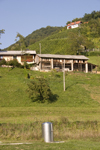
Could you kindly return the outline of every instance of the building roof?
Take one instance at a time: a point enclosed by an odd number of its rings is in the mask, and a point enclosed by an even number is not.
[[[83,55],[64,55],[50,54],[38,54],[36,55],[42,58],[52,58],[65,59],[75,59],[84,60],[88,60],[88,58]]]
[[[69,26],[82,23],[81,21],[75,21],[77,22],[72,22],[67,25],[68,26]]]
[[[21,51],[0,51],[0,55],[17,55],[30,54],[36,54],[36,51],[30,50],[25,50]]]

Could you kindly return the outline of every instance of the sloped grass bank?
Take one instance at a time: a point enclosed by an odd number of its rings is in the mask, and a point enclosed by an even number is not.
[[[99,89],[100,85],[100,75],[98,74],[93,74],[87,73],[89,74],[77,72],[66,73],[66,78],[65,76],[66,84],[66,90],[64,93],[63,86],[63,73],[61,72],[54,72],[56,71],[48,72],[39,72],[16,68],[12,69],[6,68],[0,68],[0,106],[3,107],[28,107],[33,106],[50,107],[54,106],[58,107],[60,106],[61,107],[65,106],[66,107],[95,107],[100,106],[99,101],[100,103],[100,99],[98,95],[96,99],[96,97],[97,93],[99,96],[100,92],[92,89]],[[34,79],[37,78],[41,77],[42,76],[47,79],[48,82],[52,92],[53,92],[54,97],[52,97],[54,102],[50,103],[40,103],[32,102],[28,95],[27,88],[28,88],[27,83],[28,83],[32,80],[36,80]],[[27,78],[27,74],[30,74],[30,79]]]

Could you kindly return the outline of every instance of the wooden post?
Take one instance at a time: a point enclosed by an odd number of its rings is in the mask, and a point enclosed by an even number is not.
[[[81,64],[81,73],[82,71],[82,62]]]
[[[65,90],[65,60],[64,58],[64,62],[63,71],[63,80],[64,92]]]
[[[73,62],[72,60],[71,67],[72,72],[74,70],[73,66]]]
[[[51,60],[51,69],[53,69],[53,57]]]
[[[40,62],[39,67],[40,65],[39,69],[42,70],[42,58],[40,58]]]
[[[96,67],[96,75],[97,73],[97,65]]]
[[[41,53],[41,43],[39,43],[40,49],[40,55]]]

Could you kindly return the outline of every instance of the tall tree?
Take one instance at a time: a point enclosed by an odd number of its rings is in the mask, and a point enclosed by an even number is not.
[[[19,44],[20,49],[22,50],[22,48],[25,48],[25,41],[24,36],[19,33],[17,33],[15,41],[17,41],[17,38],[19,38],[18,42]]]
[[[1,39],[1,34],[4,34],[5,32],[5,30],[3,29],[1,30],[0,31],[0,37]],[[0,42],[0,44],[1,44],[1,43]]]

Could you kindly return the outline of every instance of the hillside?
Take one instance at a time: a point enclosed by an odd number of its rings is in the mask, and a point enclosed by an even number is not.
[[[63,88],[63,73],[61,72],[49,72],[47,73],[31,71],[30,70],[14,68],[15,69],[3,68],[0,67],[0,85],[1,83],[0,90],[0,107],[23,107],[27,106],[28,107],[32,106],[55,107],[96,107],[100,105],[100,91],[98,91],[98,90],[100,86],[100,75],[96,74],[92,74],[88,73],[88,74],[79,72],[73,73],[75,72],[70,73],[66,73],[66,90],[64,93]],[[41,75],[45,78],[46,78],[48,82],[53,95],[52,100],[55,102],[49,103],[40,103],[32,102],[27,92],[28,87],[27,84],[28,83],[32,80],[35,80],[36,77],[40,77]],[[31,77],[29,80],[27,77],[27,73],[29,73]]]
[[[77,18],[72,20],[72,22],[74,21],[81,20],[82,22],[82,24],[80,28],[71,29],[67,30],[66,26],[64,27],[53,27],[47,26],[46,28],[42,28],[33,32],[33,33],[29,35],[21,40],[17,41],[16,43],[12,45],[7,48],[9,50],[16,50],[25,49],[36,50],[37,53],[39,53],[39,43],[41,43],[41,47],[42,53],[62,54],[80,54],[85,51],[94,51],[92,50],[99,51],[100,49],[100,11],[95,12],[94,10],[91,14],[85,14],[83,18]]]
[[[39,52],[39,43],[41,43],[42,47],[42,53],[60,54],[70,54],[74,55],[72,54],[77,54],[78,51],[80,53],[82,50],[83,52],[83,47],[87,47],[87,49],[92,49],[94,45],[92,41],[90,41],[87,37],[82,34],[79,37],[80,30],[79,28],[68,30],[65,28],[63,28],[61,32],[60,30],[59,33],[56,33],[44,39],[29,46],[28,49],[33,50],[31,49],[35,49],[38,54]]]
[[[63,28],[61,27],[54,27],[48,26],[45,28],[41,28],[35,31],[34,31],[23,39],[23,41],[20,41],[20,40],[16,42],[16,43],[12,45],[5,49],[12,50],[20,50],[22,47],[22,49],[26,49],[29,45],[34,44],[34,43],[39,41],[44,38],[49,36],[50,35],[51,35],[56,32],[57,32]]]

